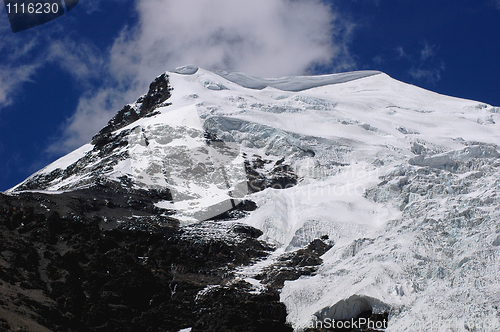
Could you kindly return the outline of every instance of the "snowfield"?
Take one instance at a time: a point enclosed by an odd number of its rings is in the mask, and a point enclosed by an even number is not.
[[[258,208],[240,221],[262,230],[262,239],[277,245],[278,252],[298,249],[326,234],[335,245],[322,257],[323,263],[316,275],[285,282],[280,299],[287,306],[288,320],[297,332],[306,329],[314,319],[348,319],[365,310],[390,311],[388,331],[493,331],[500,328],[500,151],[500,108],[478,102],[440,95],[393,79],[384,73],[371,71],[308,77],[261,79],[241,73],[213,72],[192,66],[186,66],[167,73],[173,90],[168,105],[158,108],[156,115],[142,118],[116,131],[113,135],[123,134],[128,143],[105,158],[96,158],[91,144],[87,144],[36,173],[26,181],[50,174],[55,175],[42,190],[56,193],[88,185],[90,173],[115,181],[127,176],[136,188],[167,188],[173,192],[173,201],[158,202],[157,206],[176,209],[175,217],[187,224],[212,217],[232,199],[245,198],[257,203]],[[268,189],[253,194],[246,186],[245,159],[262,158],[273,164],[283,159],[300,179],[297,185],[284,189]],[[80,162],[81,171],[68,178],[58,177],[55,171],[65,169]],[[204,134],[208,131],[227,144],[223,149],[207,145]],[[14,195],[22,183],[7,192]]]

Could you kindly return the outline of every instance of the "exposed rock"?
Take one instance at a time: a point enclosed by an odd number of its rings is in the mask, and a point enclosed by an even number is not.
[[[122,110],[117,113],[100,132],[93,137],[92,144],[96,145],[99,143],[101,146],[106,140],[106,134],[110,133],[126,126],[145,116],[149,116],[159,105],[166,106],[164,103],[171,95],[172,88],[170,87],[168,75],[164,73],[155,79],[150,85],[148,93],[144,96],[140,97],[134,104],[125,106]]]
[[[274,166],[270,171],[266,171],[263,166],[266,163],[272,162],[268,160],[263,160],[259,157],[250,161],[245,159],[245,168],[248,180],[248,189],[250,193],[262,191],[267,188],[284,189],[292,187],[296,185],[298,181],[298,178],[289,165],[280,163]]]
[[[177,331],[183,328],[194,327],[194,331],[292,331],[285,323],[286,311],[277,294],[269,293],[258,295],[249,294],[243,286],[233,285],[227,293],[214,294],[199,303],[195,301],[197,294],[209,285],[225,285],[230,279],[234,268],[267,255],[273,249],[257,238],[263,233],[249,226],[233,222],[217,222],[209,221],[181,228],[172,220],[149,227],[129,227],[117,222],[113,226],[97,214],[122,213],[127,208],[134,213],[146,214],[154,208],[144,197],[138,196],[134,204],[133,192],[128,198],[120,194],[115,196],[95,188],[58,195],[49,195],[37,193],[23,193],[17,196],[0,195],[0,231],[3,239],[0,245],[0,284],[5,291],[0,296],[0,326],[6,331],[79,331]],[[233,325],[236,313],[243,316]]]
[[[285,324],[286,318],[286,308],[279,300],[279,294],[276,292],[268,292],[257,294],[253,294],[249,293],[250,285],[243,282],[234,285],[222,287],[215,287],[198,298],[197,304],[199,308],[198,314],[200,318],[193,327],[192,332],[214,332],[237,331],[260,332],[260,331],[287,332],[291,332],[294,330]]]
[[[304,275],[308,276],[312,275],[323,262],[320,257],[333,246],[333,243],[326,243],[319,239],[315,239],[305,248],[294,251],[290,253],[287,253],[279,257],[278,262],[268,267],[259,275],[256,278],[273,289],[279,289],[283,287],[285,281],[290,280],[295,280]]]

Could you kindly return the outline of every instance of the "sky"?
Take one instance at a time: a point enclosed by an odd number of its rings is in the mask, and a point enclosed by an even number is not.
[[[324,74],[357,70],[380,70],[398,80],[443,94],[479,101],[500,107],[500,0],[182,0],[80,0],[75,8],[51,22],[17,33],[12,32],[5,7],[0,5],[0,191],[7,190],[56,159],[86,143],[120,109],[146,92],[152,80],[165,71],[187,64],[194,64],[207,69],[235,70],[262,77]]]

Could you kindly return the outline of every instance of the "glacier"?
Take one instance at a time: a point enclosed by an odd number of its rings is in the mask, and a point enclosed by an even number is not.
[[[199,220],[209,219],[243,199],[253,200],[259,207],[238,221],[262,230],[262,239],[275,245],[278,253],[296,250],[323,236],[328,236],[334,246],[322,256],[323,261],[316,274],[285,282],[279,298],[287,307],[287,320],[296,331],[302,331],[317,319],[349,319],[366,310],[389,313],[388,331],[492,331],[500,328],[500,162],[500,108],[478,102],[441,95],[396,80],[381,72],[367,71],[319,76],[263,79],[237,72],[211,71],[189,65],[165,73],[173,89],[167,104],[161,104],[152,113],[111,132],[111,138],[126,142],[105,153],[89,143],[51,164],[6,193],[13,195],[28,190],[56,193],[90,186],[96,178],[119,182],[125,179],[136,189],[171,190],[172,198],[155,202],[158,208],[175,210],[174,216],[187,227]],[[295,185],[252,191],[246,182],[245,162],[261,162],[263,171],[270,175],[276,165],[287,165],[299,179]],[[260,285],[253,277],[258,267],[241,272],[241,278],[252,281],[257,291]],[[220,144],[207,144],[206,133],[213,135]],[[130,109],[140,109],[139,99]]]

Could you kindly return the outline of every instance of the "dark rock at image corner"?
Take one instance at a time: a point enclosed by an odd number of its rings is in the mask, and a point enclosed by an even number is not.
[[[192,326],[194,331],[292,331],[286,323],[286,308],[279,300],[279,294],[272,288],[261,294],[251,294],[246,283],[232,283],[234,267],[248,264],[269,254],[274,249],[257,238],[263,233],[249,226],[229,221],[207,221],[192,225],[188,228],[180,228],[172,217],[154,221],[146,218],[155,213],[151,202],[137,192],[134,200],[119,193],[114,195],[90,188],[87,192],[73,192],[57,195],[34,193],[22,193],[15,196],[0,195],[0,231],[2,239],[0,246],[0,331],[176,331]],[[197,300],[197,294],[209,285],[220,285],[220,289]],[[226,229],[224,238],[219,238],[210,232],[218,227]],[[129,222],[119,222],[117,215],[124,215],[129,210]],[[144,219],[134,220],[140,214]],[[108,215],[107,221],[100,215]]]

